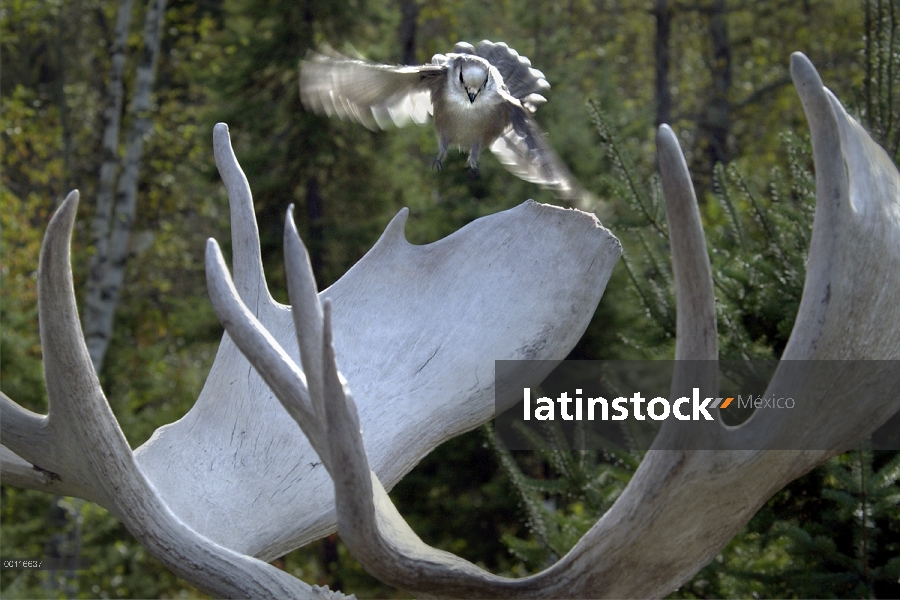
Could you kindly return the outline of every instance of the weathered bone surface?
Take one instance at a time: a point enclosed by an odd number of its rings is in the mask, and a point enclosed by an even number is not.
[[[390,487],[439,443],[485,422],[493,415],[493,360],[498,359],[564,359],[588,325],[621,250],[619,242],[589,214],[527,202],[514,209],[477,220],[450,237],[425,246],[411,246],[403,236],[406,210],[393,219],[374,248],[323,296],[334,302],[335,344],[344,375],[354,381],[366,441],[373,450],[369,460],[380,478]],[[157,431],[135,454],[140,467],[169,508],[193,530],[237,552],[269,560],[335,529],[333,487],[319,457],[249,363],[225,334],[206,384],[195,406],[184,418]],[[268,293],[262,272],[257,230],[249,187],[231,150],[226,126],[218,125],[214,137],[216,160],[231,199],[235,277],[238,291],[250,310],[296,361],[298,352],[290,309],[275,302]],[[20,463],[4,461],[4,481],[81,496],[109,507],[111,502],[66,470],[53,471],[40,456],[31,462],[55,475],[31,473]],[[15,436],[16,411],[12,413],[2,435]],[[77,330],[77,315],[65,326]]]
[[[271,565],[221,546],[198,534],[175,516],[139,466],[107,402],[93,368],[78,320],[69,256],[70,239],[78,200],[78,191],[69,194],[51,220],[41,250],[38,287],[40,330],[49,403],[49,415],[40,416],[25,410],[0,392],[3,443],[16,454],[37,467],[41,476],[61,485],[59,491],[78,492],[108,508],[150,552],[173,572],[214,596],[223,597],[292,597],[311,598],[334,596],[327,589],[313,588]],[[16,484],[34,484],[21,473],[21,460],[12,459],[18,466],[10,472],[4,468],[4,482]]]
[[[764,410],[736,429],[717,422],[702,430],[665,426],[659,436],[702,435],[722,450],[690,451],[650,451],[621,498],[562,560],[539,574],[514,581],[497,577],[455,556],[428,547],[408,527],[369,468],[352,397],[339,380],[330,347],[328,310],[324,311],[324,385],[306,401],[325,410],[298,410],[299,402],[283,389],[277,394],[302,428],[316,430],[316,446],[334,480],[340,533],[356,558],[373,574],[392,585],[420,593],[457,597],[659,597],[678,587],[708,562],[775,491],[835,453],[831,451],[728,450],[742,446],[741,435],[773,440],[785,432],[795,436],[818,436],[819,443],[830,448],[846,448],[865,437],[900,409],[895,374],[878,381],[849,381],[848,388],[817,390],[815,411],[796,410],[789,418]],[[900,358],[900,197],[900,175],[886,156],[825,88],[806,57],[794,54],[791,69],[812,129],[817,176],[817,206],[807,279],[800,311],[784,360],[895,360]],[[673,132],[663,125],[657,139],[671,238],[679,314],[676,359],[717,359],[713,287],[700,220],[687,169]],[[255,351],[242,340],[241,344],[259,370],[267,374],[287,367],[287,361],[261,339]],[[212,294],[219,317],[239,311],[237,294]],[[228,280],[222,262],[207,259],[210,282]],[[765,395],[784,395],[786,382],[779,368]],[[296,324],[300,336],[307,327],[319,332],[321,316],[311,316],[312,325]],[[673,396],[688,382],[676,379]],[[238,331],[224,318],[229,331]]]

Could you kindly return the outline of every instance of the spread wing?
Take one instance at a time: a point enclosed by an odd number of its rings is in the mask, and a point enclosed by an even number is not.
[[[403,126],[411,122],[421,124],[426,123],[432,111],[431,93],[445,83],[447,66],[443,65],[403,66],[383,65],[346,57],[325,48],[321,53],[311,52],[301,64],[300,79],[300,96],[305,107],[315,112],[358,122],[370,129],[386,129],[392,125]]]
[[[510,94],[528,108],[533,111],[537,105],[547,101],[543,94],[550,90],[550,85],[542,72],[531,67],[530,59],[520,55],[504,43],[494,43],[484,39],[473,50],[475,54],[485,59],[499,71]]]
[[[561,199],[585,201],[590,197],[547,141],[546,136],[532,117],[537,105],[547,101],[542,94],[551,88],[542,72],[531,67],[529,59],[520,55],[506,44],[484,40],[475,47],[461,42],[454,48],[454,52],[475,54],[487,60],[501,75],[506,89],[500,91],[510,112],[510,126],[489,148],[510,172],[523,179],[550,189]]]
[[[548,142],[544,133],[532,117],[530,111],[511,98],[509,102],[511,127],[491,145],[490,149],[510,172],[526,181],[538,184],[553,191],[558,197],[568,200],[584,200],[589,196]]]

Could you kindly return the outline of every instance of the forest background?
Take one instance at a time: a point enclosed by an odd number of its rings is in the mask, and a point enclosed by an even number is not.
[[[2,322],[0,380],[4,392],[30,410],[46,412],[36,309],[36,271],[40,241],[52,210],[70,189],[79,188],[82,198],[73,245],[73,269],[95,364],[116,416],[133,448],[144,442],[157,427],[180,418],[197,398],[222,332],[206,296],[203,244],[211,235],[228,247],[228,208],[211,153],[212,124],[225,121],[255,197],[267,277],[277,301],[287,302],[280,245],[285,209],[295,202],[298,227],[309,249],[319,287],[330,285],[365,253],[401,206],[411,208],[406,233],[412,243],[429,243],[475,219],[530,199],[558,204],[552,195],[508,174],[490,155],[482,158],[480,179],[469,179],[463,154],[452,153],[440,174],[430,169],[437,145],[431,127],[376,132],[304,112],[298,95],[298,64],[308,50],[325,43],[386,63],[423,63],[459,41],[504,40],[544,72],[553,87],[536,115],[554,147],[598,202],[592,208],[623,242],[625,253],[573,358],[671,358],[675,320],[663,214],[655,173],[655,125],[670,123],[680,139],[697,189],[716,281],[721,354],[726,358],[778,358],[791,330],[801,291],[815,194],[807,126],[788,72],[789,54],[797,49],[809,55],[825,82],[897,161],[900,138],[900,7],[889,1],[602,0],[462,2],[439,0],[206,0],[195,2],[155,0],[5,0],[0,7],[2,135]],[[390,494],[422,539],[500,573],[518,577],[540,569],[560,557],[617,497],[640,460],[640,449],[589,455],[546,444],[529,453],[508,453],[486,427],[449,441],[423,460]],[[720,555],[674,597],[900,597],[900,455],[862,447],[835,458],[776,494]],[[91,561],[91,570],[74,572],[1,571],[3,597],[202,597],[160,566],[107,511],[87,502],[2,486],[0,541],[4,558],[77,554]],[[406,597],[366,575],[334,535],[279,559],[278,565],[306,581],[370,597]]]

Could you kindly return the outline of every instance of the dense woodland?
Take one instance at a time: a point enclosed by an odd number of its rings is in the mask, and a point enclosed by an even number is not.
[[[482,157],[480,178],[470,179],[463,154],[452,152],[440,173],[430,169],[437,145],[430,127],[378,132],[304,112],[298,93],[298,64],[308,50],[325,43],[384,63],[422,63],[459,41],[504,40],[544,72],[553,87],[536,115],[554,147],[597,201],[592,208],[623,242],[624,254],[574,358],[672,358],[675,320],[665,222],[654,166],[656,125],[669,122],[679,137],[697,188],[715,275],[722,358],[778,358],[789,336],[802,289],[815,194],[808,129],[788,72],[789,54],[798,49],[811,58],[825,82],[897,162],[900,145],[900,5],[887,0],[856,1],[606,0],[451,2],[443,0],[205,0],[197,2],[155,0],[6,0],[0,7],[0,91],[2,95],[2,366],[2,390],[26,408],[46,412],[36,309],[35,267],[48,216],[71,188],[82,192],[72,257],[80,309],[105,391],[132,447],[142,444],[157,427],[182,417],[199,394],[222,332],[207,298],[203,267],[204,239],[215,236],[228,249],[228,206],[212,157],[212,125],[225,121],[254,194],[269,285],[279,301],[286,302],[281,246],[284,213],[291,202],[321,288],[335,281],[370,248],[391,217],[404,205],[411,209],[406,235],[413,244],[437,240],[476,218],[517,205],[528,198],[557,204],[551,194],[509,175],[490,154]],[[547,446],[526,454],[506,452],[485,426],[436,449],[391,492],[400,510],[423,540],[503,574],[520,577],[553,563],[611,505],[640,461],[640,451],[593,455]],[[833,459],[776,494],[718,557],[672,597],[900,597],[900,452],[875,452],[864,446]],[[0,575],[3,597],[201,597],[159,565],[115,519],[92,503],[2,486],[2,555],[27,558],[75,553],[91,560],[89,572],[3,571]],[[334,535],[283,557],[277,564],[302,579],[366,597],[406,597],[367,575]]]

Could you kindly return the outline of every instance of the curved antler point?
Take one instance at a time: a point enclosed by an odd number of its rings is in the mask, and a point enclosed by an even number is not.
[[[791,55],[790,70],[794,84],[802,98],[804,97],[804,92],[808,92],[810,87],[814,93],[818,93],[823,87],[823,83],[819,74],[812,62],[802,53],[796,52]]]

